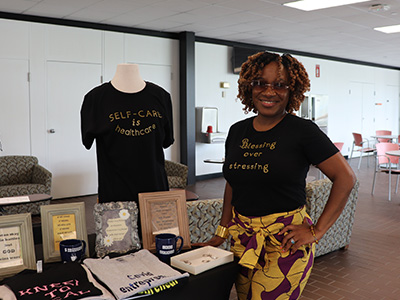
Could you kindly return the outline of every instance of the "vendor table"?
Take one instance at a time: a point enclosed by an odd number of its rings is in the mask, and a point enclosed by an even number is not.
[[[232,263],[225,264],[196,275],[190,274],[189,278],[183,282],[181,286],[179,285],[170,290],[163,291],[162,293],[155,295],[148,296],[142,299],[161,300],[229,300],[231,290],[239,270],[239,266],[236,259]],[[96,257],[94,245],[95,245],[95,234],[88,234],[89,250],[90,257]],[[38,242],[42,242],[39,240],[35,240],[35,245],[36,259],[38,260],[43,258],[42,244],[36,244]],[[178,269],[177,270],[181,272],[185,272]]]

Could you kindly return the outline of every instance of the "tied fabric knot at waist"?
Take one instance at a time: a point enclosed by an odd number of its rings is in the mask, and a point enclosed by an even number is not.
[[[277,213],[260,217],[246,217],[240,214],[233,208],[233,218],[229,225],[229,231],[232,236],[232,244],[231,251],[233,251],[234,255],[240,258],[239,264],[249,269],[260,268],[268,268],[268,255],[283,257],[289,256],[291,251],[283,252],[280,248],[284,235],[277,235],[285,226],[290,224],[301,225],[306,216],[309,223],[312,224],[311,220],[306,211],[305,206],[300,208],[289,212]],[[307,245],[302,245],[298,250],[303,251],[307,251]],[[264,258],[260,260],[260,257]]]

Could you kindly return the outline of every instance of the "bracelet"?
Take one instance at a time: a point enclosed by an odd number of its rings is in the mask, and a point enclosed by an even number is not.
[[[312,225],[310,226],[310,230],[316,244],[320,243],[319,242],[319,241],[316,237],[315,231],[315,227],[316,226]]]
[[[220,238],[226,239],[229,235],[229,233],[228,228],[221,225],[218,225],[217,229],[215,233],[215,236],[222,237]]]

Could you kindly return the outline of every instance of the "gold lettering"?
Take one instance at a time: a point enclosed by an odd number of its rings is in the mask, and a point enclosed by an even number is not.
[[[111,114],[109,115],[110,121],[111,122],[115,121],[114,120],[113,114]]]
[[[239,147],[242,149],[252,149],[250,150],[259,149],[267,149],[269,148],[271,150],[275,149],[276,143],[276,142],[271,143],[265,142],[261,144],[254,144],[250,142],[248,138],[244,138],[242,141],[241,145]]]
[[[248,149],[248,139],[246,138],[242,140],[242,145],[239,147],[243,149]]]
[[[236,162],[234,163],[229,165],[229,169],[233,169],[236,170],[240,169],[245,170],[252,170],[261,171],[264,173],[268,173],[269,171],[268,166],[269,168],[269,164],[261,165],[257,163],[251,164],[240,164]]]
[[[115,112],[114,115],[116,120],[117,118],[117,120],[120,119],[119,112]]]
[[[262,152],[256,152],[252,153],[248,152],[245,152],[243,155],[243,157],[260,157],[262,154]]]
[[[160,112],[153,110],[153,113],[154,117],[162,118],[162,116]]]
[[[139,116],[141,117],[145,117],[144,113],[143,115],[143,110],[140,110],[138,113]]]

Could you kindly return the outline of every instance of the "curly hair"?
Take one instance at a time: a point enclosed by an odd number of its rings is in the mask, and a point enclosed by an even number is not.
[[[238,84],[238,89],[239,91],[237,97],[245,107],[242,109],[247,113],[251,111],[256,113],[257,111],[252,100],[252,90],[251,81],[260,77],[261,77],[262,71],[265,66],[274,61],[283,66],[287,70],[289,77],[289,101],[286,109],[288,113],[299,110],[301,104],[305,98],[304,93],[310,90],[310,82],[306,71],[303,64],[289,54],[283,54],[281,57],[279,54],[268,52],[260,52],[250,56],[249,56],[247,61],[242,64]]]

